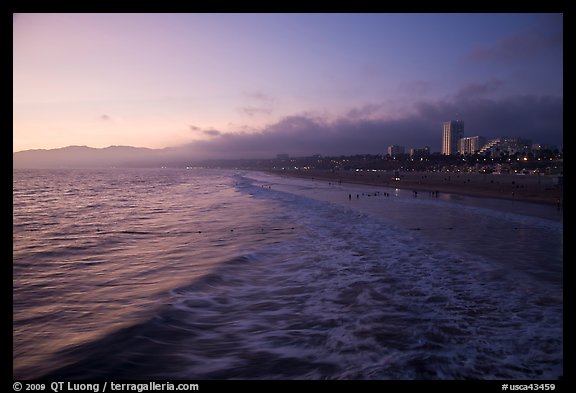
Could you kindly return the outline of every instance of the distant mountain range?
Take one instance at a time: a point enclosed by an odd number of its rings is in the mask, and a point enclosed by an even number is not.
[[[47,150],[43,149],[29,150],[13,153],[13,168],[78,168],[101,167],[154,167],[180,165],[184,164],[187,158],[183,153],[174,148],[160,149],[139,148],[127,146],[112,146],[105,148],[93,148],[85,146],[69,146],[67,147]]]

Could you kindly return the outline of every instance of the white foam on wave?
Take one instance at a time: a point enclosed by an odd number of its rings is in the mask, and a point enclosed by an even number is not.
[[[221,267],[211,279],[173,293],[173,308],[186,312],[182,327],[190,332],[191,338],[181,351],[188,361],[186,367],[174,372],[174,377],[228,378],[367,379],[555,379],[562,375],[562,288],[537,285],[523,276],[518,276],[487,258],[450,248],[439,249],[413,232],[393,226],[369,214],[281,191],[242,178],[238,181],[241,189],[257,198],[271,198],[285,206],[275,214],[298,229],[293,238],[260,248],[242,260]]]
[[[519,273],[529,274],[559,283],[562,279],[563,252],[562,247],[563,229],[560,215],[553,207],[519,202],[480,198],[458,197],[454,202],[448,194],[446,200],[424,195],[413,197],[410,191],[397,189],[392,191],[372,186],[330,183],[305,179],[283,178],[264,173],[251,172],[245,174],[264,190],[274,190],[335,204],[376,217],[399,229],[408,229],[420,231],[419,237],[424,238],[442,248],[452,248],[457,247],[466,252],[473,252],[496,261]]]

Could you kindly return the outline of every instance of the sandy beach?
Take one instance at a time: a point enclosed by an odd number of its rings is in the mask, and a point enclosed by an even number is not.
[[[488,174],[455,172],[400,172],[400,180],[393,180],[393,172],[387,171],[337,171],[333,172],[326,170],[281,170],[271,172],[280,175],[329,181],[351,183],[408,189],[420,192],[433,192],[448,193],[480,197],[499,198],[557,205],[561,207],[563,203],[562,186],[557,185],[558,175],[528,175],[506,174]]]

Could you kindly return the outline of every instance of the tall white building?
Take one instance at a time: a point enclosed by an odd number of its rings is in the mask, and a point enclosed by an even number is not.
[[[471,137],[464,137],[460,139],[459,144],[459,152],[462,154],[474,154],[478,152],[486,143],[485,137],[479,136],[473,136]]]
[[[392,157],[404,154],[405,150],[405,147],[403,146],[395,145],[392,145],[388,146],[388,155],[392,156]]]
[[[411,148],[409,152],[410,156],[415,157],[421,157],[428,156],[430,153],[430,148],[427,146],[423,147],[425,148]]]
[[[464,135],[464,122],[460,120],[452,120],[443,123],[442,146],[442,154],[446,155],[450,155],[459,153],[459,141]]]

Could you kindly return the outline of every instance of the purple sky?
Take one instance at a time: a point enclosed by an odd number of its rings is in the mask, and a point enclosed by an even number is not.
[[[273,156],[281,152],[293,154],[334,154],[385,153],[387,145],[400,144],[407,148],[429,146],[434,152],[440,149],[442,121],[459,118],[465,121],[465,135],[530,137],[533,141],[563,147],[563,16],[559,14],[19,14],[14,16],[13,39],[13,151],[81,145],[100,147],[119,145],[158,148],[183,145],[199,157]]]

